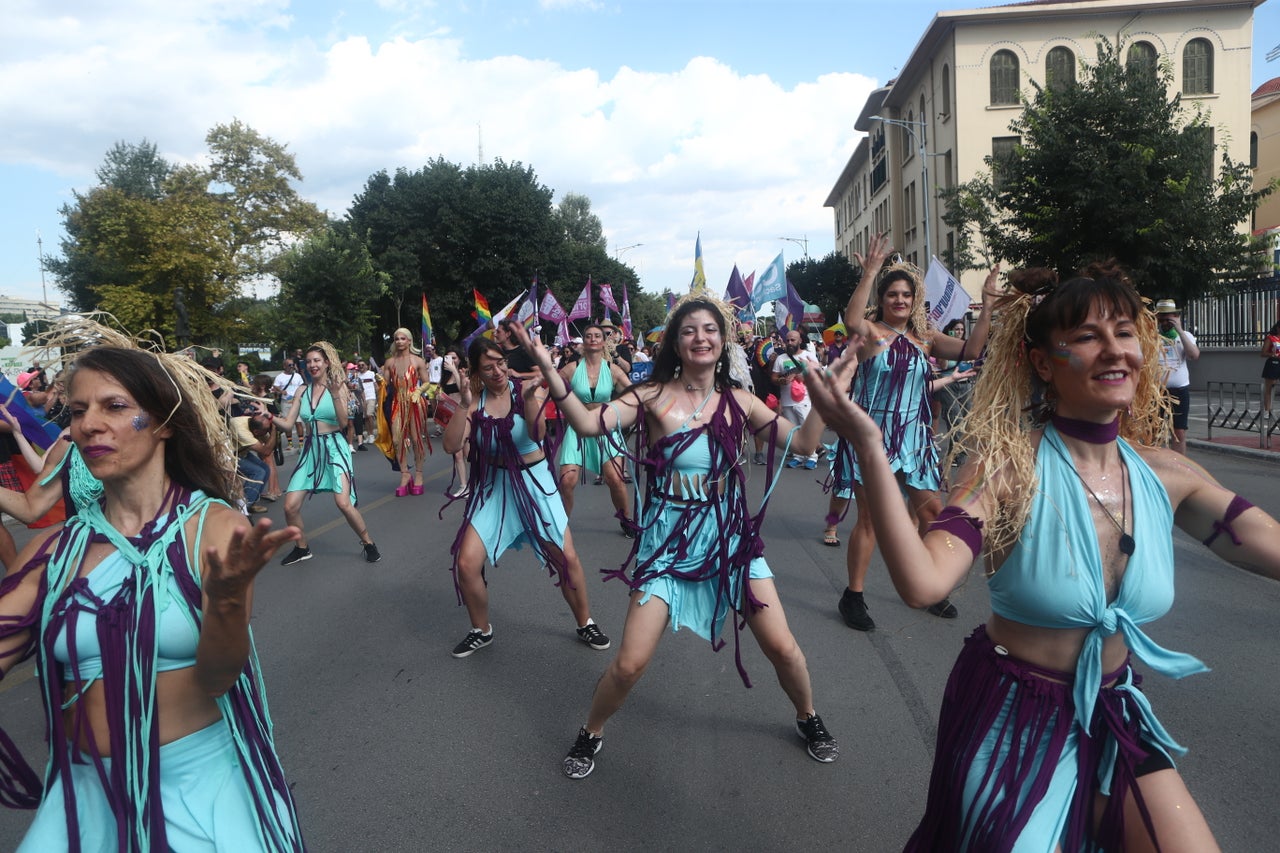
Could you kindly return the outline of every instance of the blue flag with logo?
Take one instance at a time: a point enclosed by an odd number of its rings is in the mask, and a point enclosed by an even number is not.
[[[781,251],[774,260],[760,275],[754,285],[751,296],[754,308],[758,311],[766,303],[775,300],[786,298],[787,292],[783,254]]]

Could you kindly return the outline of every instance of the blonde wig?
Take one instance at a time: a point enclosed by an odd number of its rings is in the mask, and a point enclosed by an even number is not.
[[[1031,432],[1042,429],[1054,410],[1054,390],[1039,378],[1027,353],[1030,348],[1048,346],[1047,340],[1033,340],[1028,337],[1029,318],[1042,309],[1048,311],[1038,324],[1041,328],[1049,318],[1068,316],[1071,309],[1062,307],[1067,298],[1075,300],[1075,313],[1098,301],[1126,314],[1137,305],[1135,323],[1143,357],[1133,403],[1121,416],[1120,435],[1132,443],[1154,447],[1166,443],[1169,433],[1169,405],[1160,364],[1157,321],[1148,301],[1136,294],[1126,275],[1113,265],[1094,265],[1081,276],[1059,285],[1056,275],[1046,270],[1021,270],[1009,274],[1013,291],[997,302],[986,357],[975,387],[970,411],[956,431],[946,470],[961,452],[978,461],[973,486],[996,487],[997,516],[985,526],[984,549],[987,555],[1003,552],[1017,541],[1025,524],[1038,486]]]

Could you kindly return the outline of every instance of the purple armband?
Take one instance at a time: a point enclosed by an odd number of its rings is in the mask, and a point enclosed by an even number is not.
[[[1230,537],[1234,545],[1238,546],[1243,544],[1233,529],[1231,522],[1245,511],[1255,505],[1237,494],[1229,504],[1222,520],[1213,522],[1213,532],[1202,542],[1206,546],[1211,546],[1221,533],[1226,532]]]
[[[961,507],[954,505],[949,505],[943,509],[929,527],[929,533],[938,530],[954,535],[964,543],[970,550],[974,559],[978,557],[982,550],[983,537],[982,533],[983,521],[974,517]]]

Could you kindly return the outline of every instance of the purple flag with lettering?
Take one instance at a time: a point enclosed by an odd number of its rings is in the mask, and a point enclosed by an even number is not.
[[[568,320],[576,320],[589,318],[591,313],[590,305],[591,299],[591,280],[588,276],[588,280],[582,292],[567,315]]]
[[[751,299],[750,293],[735,263],[726,290],[725,297],[728,302],[734,306],[737,318],[742,321],[747,322],[754,320],[755,314]]]
[[[600,291],[600,301],[605,308],[614,313],[620,313],[618,305],[612,293],[611,284],[602,284],[598,286]]]
[[[543,298],[539,310],[539,314],[540,318],[559,324],[567,319],[567,315],[564,309],[558,302],[552,292],[548,289]]]

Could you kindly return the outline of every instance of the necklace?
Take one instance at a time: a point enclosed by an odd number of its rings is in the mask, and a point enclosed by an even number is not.
[[[1121,534],[1118,545],[1119,551],[1127,557],[1134,555],[1136,548],[1136,542],[1133,536],[1126,532],[1123,520],[1124,516],[1124,508],[1127,504],[1127,494],[1128,478],[1127,467],[1121,454],[1120,460],[1122,472],[1122,488],[1121,521],[1116,518],[1087,483],[1071,461],[1067,460],[1078,479],[1107,517]]]
[[[703,400],[692,413],[689,419],[696,421],[700,419],[704,409],[711,399],[715,392],[714,384]],[[695,390],[690,386],[686,386],[688,390]]]

